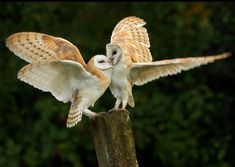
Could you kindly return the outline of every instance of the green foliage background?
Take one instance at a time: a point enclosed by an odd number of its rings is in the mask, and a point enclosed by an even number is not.
[[[235,3],[212,3],[149,3],[145,2],[137,3],[109,3],[105,2],[99,3],[89,2],[69,3],[61,2],[53,3],[25,2],[1,3],[0,18],[0,102],[0,166],[8,167],[55,166],[74,166],[79,167],[98,166],[92,140],[89,129],[89,124],[86,116],[75,128],[67,129],[65,125],[66,119],[70,105],[59,102],[49,93],[45,93],[17,80],[16,76],[19,69],[27,63],[17,57],[5,47],[5,38],[14,33],[24,31],[33,31],[45,33],[64,38],[78,46],[86,62],[95,54],[105,54],[105,45],[109,42],[112,31],[117,22],[127,16],[133,15],[143,18],[147,23],[146,27],[149,34],[152,54],[154,60],[169,59],[180,57],[201,56],[216,54],[228,51],[233,53],[233,57],[204,66],[175,76],[163,78],[140,87],[134,87],[133,92],[136,104],[134,109],[129,108],[136,145],[138,159],[140,166],[145,166],[180,167],[230,167],[235,166],[235,129],[234,92],[235,78],[234,72],[235,34]],[[108,89],[102,98],[97,101],[93,110],[97,112],[107,111],[114,106],[115,100]]]

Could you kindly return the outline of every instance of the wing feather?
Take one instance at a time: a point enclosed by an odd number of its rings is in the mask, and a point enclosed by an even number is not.
[[[57,61],[50,61],[46,62],[46,61],[37,62],[24,66],[18,73],[18,79],[27,83],[43,91],[47,92],[51,92],[54,97],[59,101],[68,102],[71,98],[74,91],[75,90],[79,90],[82,86],[87,85],[84,83],[91,83],[98,82],[98,79],[94,76],[85,70],[83,66],[81,64],[68,60],[61,60]]]
[[[203,65],[214,62],[216,60],[218,60],[226,58],[230,56],[230,53],[225,53],[217,55],[202,57],[196,57],[182,58],[167,60],[158,61],[147,63],[134,63],[132,69],[131,67],[130,72],[129,74],[131,82],[136,85],[142,85],[153,80],[170,75],[174,75],[181,72],[181,71],[185,71]]]
[[[142,27],[146,24],[144,20],[134,16],[130,16],[123,19],[116,25],[112,33],[111,38],[111,43],[114,44],[118,45],[126,52],[125,56],[131,56],[132,61],[135,62],[151,62],[152,58],[151,54],[149,50],[150,44],[148,34],[146,28]],[[128,49],[125,47],[130,47],[133,48],[128,50]]]
[[[33,32],[20,32],[18,33],[13,34],[7,38],[6,42],[6,46],[16,55],[26,61],[30,63],[38,61],[51,60],[70,60],[75,61],[81,63],[84,67],[85,63],[82,57],[78,48],[68,41],[62,38],[56,37],[49,35],[41,33]]]

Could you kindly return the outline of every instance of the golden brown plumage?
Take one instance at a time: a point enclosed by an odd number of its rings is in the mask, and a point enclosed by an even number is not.
[[[123,55],[129,57],[133,63],[140,62],[150,62],[152,61],[152,57],[149,49],[150,45],[148,34],[146,28],[142,27],[146,24],[144,20],[134,16],[130,16],[130,17],[125,18],[118,23],[115,27],[112,33],[111,40],[110,44],[117,45],[122,49],[124,53]]]
[[[142,85],[159,78],[162,77],[174,75],[179,73],[182,71],[186,71],[190,69],[211,63],[217,60],[225,59],[231,55],[230,53],[223,53],[221,54],[208,56],[200,57],[176,58],[178,59],[163,60],[147,63],[135,63],[130,70],[130,80],[132,84],[137,85]]]
[[[6,42],[6,46],[13,52],[18,56],[24,60],[30,63],[38,61],[59,60],[70,60],[75,61],[82,64],[84,67],[85,63],[82,57],[78,48],[68,41],[62,38],[58,37],[53,37],[53,36],[41,33],[33,32],[20,32],[18,33],[13,34],[7,38]]]
[[[231,53],[225,53],[212,56],[202,57],[195,57],[183,58],[167,60],[156,61],[152,62],[152,57],[149,49],[150,45],[147,30],[143,27],[145,24],[144,20],[134,16],[130,16],[120,21],[113,30],[110,43],[106,45],[107,56],[113,61],[114,67],[111,80],[110,89],[115,98],[117,99],[114,108],[118,109],[120,104],[122,104],[122,109],[125,109],[127,103],[132,107],[134,107],[134,99],[132,93],[132,89],[133,85],[142,85],[146,83],[164,76],[172,75],[209,63],[222,59],[227,58]]]
[[[82,113],[88,116],[93,116],[96,114],[88,109],[91,105],[92,107],[96,101],[104,92],[108,87],[111,81],[111,70],[112,66],[106,56],[102,55],[95,55],[86,65],[77,47],[65,39],[45,34],[33,32],[22,32],[20,33],[16,33],[7,38],[6,45],[11,51],[24,60],[30,63],[22,68],[18,73],[18,79],[27,83],[43,91],[50,92],[57,100],[65,102],[71,101],[71,105],[67,120],[67,127],[74,127],[82,118]]]

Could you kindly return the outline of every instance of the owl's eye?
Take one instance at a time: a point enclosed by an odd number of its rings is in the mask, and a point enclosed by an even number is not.
[[[114,55],[118,52],[116,51],[114,51],[113,50],[112,55]]]
[[[105,61],[104,60],[100,60],[100,61],[97,62],[99,63],[104,63]]]

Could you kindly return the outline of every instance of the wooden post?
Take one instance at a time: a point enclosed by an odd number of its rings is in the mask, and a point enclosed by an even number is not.
[[[130,119],[129,116],[129,112],[126,110],[112,110],[106,113],[102,113],[90,121],[91,127],[91,132],[93,137],[94,143],[95,148],[98,161],[99,167],[139,167],[137,160],[136,155],[135,145],[132,132]]]

